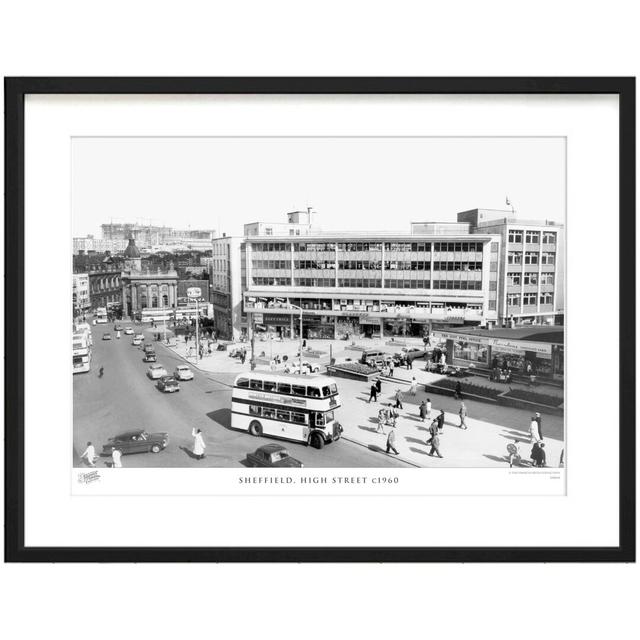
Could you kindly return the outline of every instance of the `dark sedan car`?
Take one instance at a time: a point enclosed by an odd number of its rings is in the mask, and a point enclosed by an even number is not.
[[[268,444],[260,447],[254,452],[247,454],[247,458],[248,466],[255,467],[274,467],[278,468],[295,467],[303,467],[304,465],[298,460],[290,456],[287,450],[284,446],[277,444]]]
[[[155,362],[157,361],[157,357],[155,353],[156,352],[151,351],[150,352],[146,352],[144,357],[143,360],[145,362]]]
[[[158,380],[157,385],[158,389],[164,392],[169,393],[176,392],[180,390],[179,384],[176,378],[172,376],[163,376]]]
[[[122,433],[109,439],[107,443],[103,445],[102,455],[111,455],[113,448],[117,448],[124,454],[129,454],[143,452],[150,452],[157,453],[165,448],[168,442],[168,433],[164,432],[158,433],[148,433],[147,431],[138,429]]]

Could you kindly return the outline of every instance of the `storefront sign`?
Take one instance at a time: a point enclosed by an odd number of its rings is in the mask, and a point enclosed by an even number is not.
[[[526,341],[511,340],[484,336],[479,336],[441,331],[434,331],[434,336],[441,339],[480,344],[493,347],[497,350],[507,353],[515,353],[522,354],[527,351],[539,354],[551,354],[552,348],[552,344]]]

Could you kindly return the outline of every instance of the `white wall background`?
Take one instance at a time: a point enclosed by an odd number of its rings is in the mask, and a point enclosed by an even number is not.
[[[638,18],[632,2],[563,2],[545,0],[534,3],[462,0],[450,3],[327,0],[309,5],[299,2],[216,2],[116,1],[96,4],[60,0],[56,3],[29,1],[5,3],[0,14],[0,61],[4,75],[634,75],[640,71],[637,31]],[[318,638],[352,636],[375,638],[432,636],[488,638],[628,637],[637,627],[637,597],[640,573],[637,566],[284,566],[1,566],[0,595],[6,637],[172,637],[210,636],[230,638],[251,636],[252,621],[274,619],[263,631],[268,637]],[[339,595],[340,605],[318,617],[307,605],[310,593]],[[133,603],[114,617],[105,616],[112,601]],[[154,602],[158,616],[139,616],[140,610]]]

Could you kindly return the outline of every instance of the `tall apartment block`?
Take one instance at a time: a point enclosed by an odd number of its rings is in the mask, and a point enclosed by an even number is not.
[[[561,300],[554,294],[560,281],[556,253],[561,241],[557,236],[553,245],[538,237],[538,248],[535,310],[520,297],[518,309],[513,298],[506,299],[507,262],[516,250],[507,230],[514,225],[503,217],[492,219],[493,225],[485,227],[484,210],[460,213],[457,222],[413,222],[409,232],[324,232],[317,226],[314,211],[287,213],[287,223],[253,223],[245,225],[244,237],[221,237],[213,240],[213,259],[210,269],[215,319],[220,337],[236,339],[247,334],[257,316],[259,327],[265,327],[285,337],[297,335],[299,312],[289,305],[302,308],[304,338],[342,338],[361,335],[422,335],[430,328],[476,325],[487,327],[531,320],[551,322],[558,317]],[[524,269],[526,256],[533,251],[533,242],[526,245],[521,242],[521,297],[530,292],[532,268]],[[549,289],[550,262],[542,263],[542,255],[554,253],[553,288]],[[553,225],[553,234],[561,229]],[[537,222],[541,229],[549,226]]]

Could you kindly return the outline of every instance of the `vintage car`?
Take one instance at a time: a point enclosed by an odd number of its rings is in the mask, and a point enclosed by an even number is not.
[[[134,333],[133,328],[131,327],[126,327],[124,330],[124,334],[127,335],[133,335]]]
[[[150,379],[155,380],[164,377],[168,375],[168,373],[163,365],[159,364],[151,364],[147,371],[147,375]]]
[[[174,376],[163,376],[158,380],[157,385],[158,389],[163,392],[167,393],[171,393],[176,392],[180,390],[179,384]]]
[[[394,354],[393,358],[395,364],[401,364],[412,361],[416,359],[423,358],[427,355],[427,351],[423,348],[417,347],[403,347],[401,351]]]
[[[145,353],[153,353],[155,352],[155,348],[154,347],[152,344],[145,344],[143,348],[143,349]]]
[[[135,336],[131,344],[134,346],[139,346],[143,341],[142,339],[136,336]]]
[[[113,448],[120,450],[122,454],[128,454],[144,452],[149,452],[158,453],[166,447],[169,438],[167,432],[151,433],[141,429],[124,432],[111,438],[103,446],[102,455],[111,455]]]
[[[102,334],[102,340],[111,340],[112,338],[111,333],[107,332]]]
[[[248,466],[255,467],[274,467],[278,468],[295,467],[303,467],[304,465],[298,460],[290,456],[287,450],[284,446],[277,444],[268,444],[260,447],[253,452],[246,455]]]
[[[184,365],[178,365],[175,370],[173,376],[178,380],[183,381],[194,380],[194,374],[192,370],[188,366]]]
[[[157,357],[154,351],[145,351],[145,356],[144,354],[143,361],[146,362],[155,362],[157,361]]]
[[[300,364],[299,359],[294,359],[285,364],[284,373],[289,374],[300,374]],[[311,364],[307,361],[303,360],[302,365],[302,373],[307,374],[320,373],[320,365],[316,363]]]
[[[117,324],[114,327],[114,331],[122,331],[123,329],[121,325]]]

